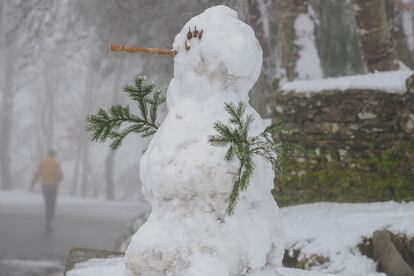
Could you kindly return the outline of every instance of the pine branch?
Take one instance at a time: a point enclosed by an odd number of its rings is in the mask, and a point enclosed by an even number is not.
[[[145,76],[137,76],[135,82],[135,86],[127,85],[123,89],[129,96],[133,100],[137,103],[141,115],[135,115],[130,113],[129,106],[114,105],[107,111],[99,107],[98,113],[86,116],[88,124],[87,129],[91,134],[91,139],[94,141],[105,142],[108,138],[112,140],[110,147],[114,149],[118,148],[121,144],[124,138],[131,133],[139,133],[144,137],[150,136],[156,132],[158,128],[157,120],[158,110],[159,106],[165,102],[165,98],[160,90],[153,84],[148,82]],[[126,123],[127,127],[120,129]]]
[[[225,161],[232,161],[236,156],[239,161],[239,168],[234,172],[233,187],[228,199],[227,214],[231,215],[234,211],[241,193],[247,190],[251,178],[254,172],[254,167],[253,156],[257,155],[262,157],[270,163],[275,172],[283,172],[278,157],[282,155],[288,154],[294,150],[294,147],[289,144],[283,143],[275,143],[272,138],[273,133],[279,133],[287,134],[288,132],[282,128],[281,123],[276,123],[269,126],[260,134],[253,137],[248,137],[249,129],[254,117],[250,114],[245,117],[246,105],[245,103],[240,102],[237,106],[231,103],[225,105],[225,109],[230,116],[227,124],[219,121],[214,124],[214,128],[218,134],[209,137],[209,142],[214,146],[223,147],[227,147],[227,151],[225,157]]]

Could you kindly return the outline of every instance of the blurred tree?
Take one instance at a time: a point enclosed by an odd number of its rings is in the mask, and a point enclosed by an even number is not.
[[[403,21],[403,15],[407,12],[413,13],[411,5],[406,5],[400,0],[385,0],[385,4],[389,25],[390,30],[393,43],[397,56],[398,60],[402,61],[407,67],[413,68],[414,64],[414,58],[412,53],[409,48],[407,35],[404,30]]]
[[[257,38],[263,51],[263,64],[261,73],[251,93],[250,100],[253,107],[264,117],[269,117],[271,114],[269,104],[271,102],[272,88],[272,82],[276,74],[274,50],[271,44],[270,31],[270,20],[268,12],[268,8],[271,3],[269,1],[261,0],[247,0],[246,22],[254,29]]]
[[[365,73],[365,66],[362,60],[362,53],[359,44],[359,40],[356,28],[355,19],[353,15],[352,4],[350,1],[322,0],[313,0],[312,3],[317,19],[316,29],[317,40],[316,42],[320,57],[325,77],[334,77],[357,74],[361,74]]]
[[[105,172],[106,194],[106,198],[109,200],[114,200],[116,197],[115,193],[114,180],[114,168],[115,164],[114,162],[117,151],[116,149],[109,150],[105,159]],[[124,73],[123,66],[123,60],[118,59],[114,58],[113,66],[115,67],[115,73],[112,91],[112,101],[111,105],[116,105],[119,101],[119,92],[121,85],[121,78]]]
[[[398,69],[398,64],[389,29],[387,19],[384,0],[353,0],[353,8],[357,26],[362,49],[365,63],[369,72],[382,71],[386,71]]]
[[[12,187],[11,166],[12,159],[11,156],[11,148],[13,125],[13,117],[14,95],[13,91],[14,87],[15,60],[17,55],[16,51],[17,37],[15,30],[17,22],[12,18],[11,13],[12,8],[10,3],[2,1],[2,13],[0,17],[0,21],[5,21],[0,24],[0,26],[4,29],[0,31],[3,34],[0,42],[4,47],[3,79],[2,92],[1,96],[2,98],[2,103],[0,111],[0,165],[1,183],[3,189],[9,189]]]

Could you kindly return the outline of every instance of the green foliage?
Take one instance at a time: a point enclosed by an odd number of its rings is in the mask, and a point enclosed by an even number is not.
[[[128,85],[124,86],[124,90],[132,100],[136,101],[141,115],[130,114],[129,106],[114,105],[107,111],[101,107],[96,114],[88,115],[87,120],[88,123],[87,130],[91,132],[91,140],[103,142],[108,139],[112,139],[111,148],[115,149],[119,147],[126,136],[131,133],[139,133],[144,137],[150,136],[156,132],[158,128],[157,119],[158,110],[159,106],[165,102],[165,98],[162,93],[153,83],[149,83],[144,75],[135,77],[135,85]]]
[[[275,143],[272,139],[272,134],[276,132],[286,132],[282,128],[280,123],[273,124],[267,128],[260,134],[253,137],[249,137],[249,128],[254,119],[251,114],[245,116],[246,107],[245,103],[241,102],[237,105],[225,103],[225,109],[230,116],[228,124],[218,121],[213,125],[218,134],[209,137],[209,142],[214,146],[227,147],[227,151],[225,157],[225,161],[232,161],[236,156],[239,161],[239,167],[234,174],[234,179],[232,191],[228,199],[228,203],[227,212],[229,215],[233,213],[241,192],[244,192],[248,186],[255,167],[253,160],[254,155],[261,156],[271,163],[274,170],[279,172],[283,170],[278,157],[280,155],[285,155],[293,149],[293,146],[283,143]]]
[[[414,145],[406,143],[397,143],[387,149],[379,156],[367,158],[358,158],[350,160],[340,160],[339,156],[333,152],[318,157],[311,155],[306,155],[300,163],[293,158],[280,160],[282,165],[290,176],[290,179],[278,179],[277,188],[274,192],[275,199],[283,206],[287,205],[319,201],[360,202],[385,201],[387,200],[406,201],[414,200]]]

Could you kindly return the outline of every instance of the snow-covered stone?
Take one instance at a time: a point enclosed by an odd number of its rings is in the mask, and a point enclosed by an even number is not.
[[[281,212],[286,230],[286,247],[301,250],[301,257],[320,256],[326,257],[330,261],[325,264],[311,268],[315,270],[325,273],[352,276],[385,275],[376,271],[376,263],[359,252],[357,245],[362,242],[362,237],[371,237],[375,230],[386,229],[396,234],[401,233],[414,237],[414,203],[379,202],[373,203],[346,204],[342,203],[321,203],[307,204],[283,208]]]
[[[316,93],[326,91],[345,91],[353,89],[370,90],[382,91],[390,93],[405,93],[406,91],[405,81],[413,72],[410,70],[398,70],[400,71],[379,72],[362,75],[349,76],[314,80],[301,80],[285,83],[280,90],[286,93],[290,92],[303,93]]]

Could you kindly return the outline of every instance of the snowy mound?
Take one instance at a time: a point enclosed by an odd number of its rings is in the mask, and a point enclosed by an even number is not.
[[[143,187],[143,193],[152,206],[152,212],[148,220],[134,236],[126,252],[126,265],[132,271],[144,276],[210,276],[251,275],[269,267],[280,264],[283,253],[283,233],[277,206],[270,192],[273,186],[274,173],[270,165],[261,160],[255,160],[255,172],[246,191],[241,197],[233,216],[226,216],[227,199],[233,186],[233,174],[238,168],[238,161],[228,162],[224,160],[225,149],[208,144],[208,137],[216,132],[213,127],[216,121],[227,121],[228,115],[224,109],[225,103],[247,102],[249,90],[257,79],[261,68],[262,52],[252,29],[238,19],[234,11],[224,6],[218,6],[209,9],[189,21],[175,39],[174,48],[177,52],[174,61],[174,77],[171,81],[167,93],[168,115],[154,136],[141,161],[140,170]],[[255,118],[251,128],[251,135],[256,135],[264,130],[265,126],[262,119],[252,107],[248,106],[246,112]]]
[[[409,236],[414,236],[414,203],[381,202],[376,203],[347,204],[343,203],[318,203],[301,205],[283,208],[281,212],[285,223],[287,236],[287,248],[297,249],[301,251],[301,257],[322,256],[329,258],[329,262],[320,266],[315,266],[311,268],[326,273],[354,276],[381,275],[385,274],[376,272],[376,262],[362,255],[356,247],[362,241],[362,237],[371,237],[375,230],[386,229],[396,234],[403,233]]]

